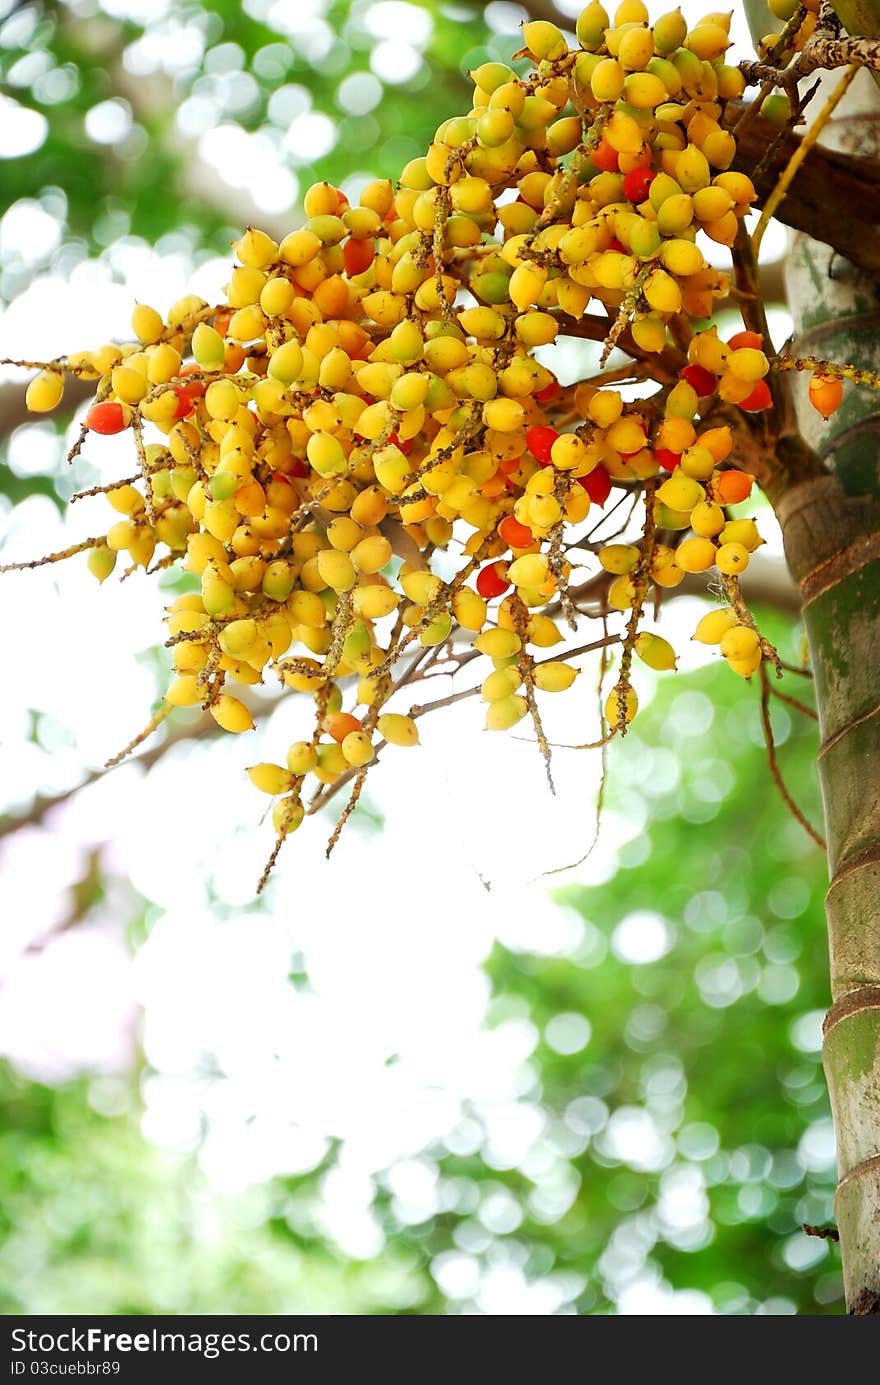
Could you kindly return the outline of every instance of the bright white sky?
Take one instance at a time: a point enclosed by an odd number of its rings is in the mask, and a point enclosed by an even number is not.
[[[485,734],[478,700],[423,722],[421,749],[388,751],[370,786],[387,819],[382,836],[348,830],[329,865],[322,853],[332,822],[309,820],[281,855],[265,911],[256,907],[252,891],[272,842],[271,828],[258,821],[268,801],[249,786],[243,767],[263,759],[283,760],[286,745],[305,730],[310,712],[288,697],[256,733],[221,741],[207,756],[181,748],[147,777],[132,763],[79,794],[43,827],[23,830],[1,846],[4,994],[0,1046],[25,1072],[52,1082],[81,1071],[122,1073],[139,1034],[153,1074],[145,1083],[143,1129],[159,1145],[192,1150],[206,1128],[199,1161],[222,1194],[318,1163],[331,1137],[343,1141],[342,1161],[324,1188],[325,1229],[352,1257],[371,1256],[381,1245],[371,1211],[374,1173],[391,1165],[397,1206],[404,1220],[419,1221],[436,1209],[437,1169],[420,1151],[435,1138],[467,1148],[476,1135],[461,1106],[470,1101],[491,1131],[486,1160],[498,1169],[520,1166],[533,1179],[535,1212],[554,1221],[575,1197],[564,1156],[590,1136],[573,1118],[565,1150],[546,1128],[529,1059],[539,1036],[523,1014],[486,1029],[489,992],[482,966],[495,938],[512,948],[602,960],[606,946],[595,929],[550,902],[544,872],[579,858],[591,836],[598,758],[587,753],[556,752],[557,799],[548,794],[537,750],[512,736]],[[4,636],[13,676],[0,683],[0,777],[7,810],[25,809],[34,791],[57,792],[103,762],[140,728],[158,691],[150,651],[159,636],[163,595],[144,575],[99,589],[77,559],[62,568],[4,577]],[[164,308],[188,288],[215,302],[229,265],[212,259],[195,272],[184,246],[163,255],[127,240],[61,278],[45,272],[0,318],[0,355],[39,357],[125,335],[133,298]],[[507,1314],[563,1312],[581,1287],[560,1274],[527,1281],[512,1240],[487,1266],[463,1251],[434,1268],[443,1290],[470,1311]],[[608,1152],[637,1167],[669,1168],[669,1225],[697,1237],[706,1219],[706,1198],[647,1104],[594,1125]],[[56,550],[101,529],[108,509],[100,499],[81,501],[62,520],[48,500],[35,497],[0,518],[4,561]],[[389,82],[429,39],[430,16],[405,4],[381,3],[368,12],[374,76]],[[630,1257],[628,1272],[608,1274],[622,1313],[711,1312],[706,1295],[674,1293]],[[120,883],[88,922],[27,953],[63,922],[90,848],[104,844]],[[58,241],[58,220],[45,207],[19,203],[0,221],[0,253],[42,259]],[[242,134],[223,146],[223,174],[255,195],[272,183],[276,146]],[[595,696],[587,676],[573,694],[544,700],[550,738],[577,742],[595,738]],[[623,920],[611,944],[624,961],[651,961],[668,947],[669,929],[655,914]],[[70,491],[132,470],[124,443],[93,437],[69,482]],[[323,4],[249,2],[295,38],[321,45]],[[642,827],[606,814],[600,848],[571,878],[596,884],[614,873],[616,848]],[[49,430],[33,425],[13,441],[11,464],[22,474],[51,467],[55,454]],[[676,600],[668,633],[688,669],[706,657],[687,641],[701,603]],[[132,959],[119,934],[133,907],[133,891],[154,901],[149,940]],[[8,153],[38,146],[39,133],[29,115],[7,104],[1,116]],[[552,1019],[560,1051],[577,1051],[590,1041],[589,1016]],[[160,9],[134,0],[104,6],[136,18]],[[292,954],[310,979],[307,990],[289,984]],[[105,108],[92,121],[98,139],[120,113]],[[297,194],[297,176],[281,165],[285,205]],[[201,135],[200,154],[212,160],[220,130]],[[40,713],[40,745],[28,742],[29,708]],[[132,68],[153,61],[145,38],[130,57]],[[509,1207],[494,1211],[499,1230],[514,1231]],[[490,6],[502,28],[516,6]],[[221,1077],[205,1078],[204,1055],[211,1055]]]

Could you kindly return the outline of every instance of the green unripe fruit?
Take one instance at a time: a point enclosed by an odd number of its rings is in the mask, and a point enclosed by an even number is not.
[[[307,456],[312,467],[320,476],[331,477],[344,471],[347,464],[347,458],[340,442],[330,433],[320,431],[311,435],[307,444]]]
[[[490,95],[498,88],[517,79],[515,72],[509,67],[499,62],[486,62],[470,72],[471,80],[483,91]]]
[[[102,543],[92,548],[89,552],[87,560],[88,569],[101,584],[113,573],[117,560],[117,553]]]
[[[774,17],[784,22],[792,18],[798,6],[799,0],[768,0],[769,8]]]
[[[217,331],[206,323],[202,322],[197,325],[192,337],[192,351],[196,362],[206,370],[213,370],[222,368],[225,360],[225,344],[223,339]]]
[[[790,98],[785,93],[774,93],[766,97],[761,106],[761,114],[767,121],[781,130],[791,121],[792,109]]]
[[[674,53],[684,42],[687,35],[687,24],[680,9],[662,15],[655,23],[653,28],[654,40],[654,45],[658,53],[665,55]]]
[[[656,225],[650,221],[640,218],[631,226],[629,234],[629,247],[632,253],[641,260],[648,260],[657,255],[661,248],[661,237]]]
[[[663,236],[672,237],[678,236],[691,225],[694,215],[694,208],[692,198],[686,194],[680,193],[667,196],[657,210],[657,226]]]
[[[302,822],[305,815],[305,810],[302,804],[298,799],[282,798],[275,804],[272,814],[272,824],[279,836],[284,836],[298,829]]]
[[[576,25],[576,34],[578,41],[584,49],[590,50],[599,46],[604,41],[605,32],[610,26],[609,16],[600,3],[596,0],[592,0],[579,14]]]
[[[650,632],[642,632],[637,636],[634,646],[634,650],[637,655],[648,667],[660,671],[676,669],[676,657],[673,647],[663,638]]]
[[[640,550],[633,545],[625,544],[611,544],[604,547],[600,550],[598,556],[600,563],[604,570],[615,575],[625,575],[634,570],[640,558]]]

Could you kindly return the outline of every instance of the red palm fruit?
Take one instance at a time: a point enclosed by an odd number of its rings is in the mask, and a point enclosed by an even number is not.
[[[764,410],[772,406],[772,398],[766,381],[762,379],[758,381],[753,391],[744,400],[740,401],[739,407],[747,412],[755,412]]]
[[[655,176],[654,172],[648,167],[637,167],[631,169],[625,176],[623,182],[623,194],[633,204],[641,203],[648,195],[648,191]]]
[[[699,398],[707,397],[715,392],[717,385],[717,378],[712,372],[702,366],[695,364],[690,364],[679,372],[680,377],[692,386]]]
[[[551,461],[551,449],[559,435],[556,430],[548,426],[536,425],[526,430],[526,444],[535,459],[542,465],[549,465]]]
[[[498,531],[503,540],[508,544],[511,549],[529,547],[534,541],[534,536],[529,528],[516,519],[514,515],[508,515],[499,524]]]
[[[579,483],[587,493],[591,501],[602,508],[610,493],[612,486],[611,477],[603,466],[599,465],[584,477],[577,478]]]
[[[375,257],[375,242],[370,238],[357,239],[350,237],[346,240],[343,250],[343,261],[346,274],[351,277],[361,274],[369,267]]]
[[[486,601],[502,595],[508,590],[511,584],[506,577],[506,564],[498,563],[491,563],[481,569],[476,580],[476,587],[478,592]]]
[[[657,461],[664,470],[671,472],[680,464],[681,454],[677,454],[669,450],[670,449],[655,449],[654,455]]]
[[[88,429],[103,435],[111,435],[121,432],[129,425],[131,417],[131,410],[119,402],[105,401],[91,406],[87,413],[85,422]]]

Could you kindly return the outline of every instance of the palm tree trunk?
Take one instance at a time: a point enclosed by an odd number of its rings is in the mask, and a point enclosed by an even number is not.
[[[807,401],[805,376],[796,383],[798,415],[804,435],[831,467],[831,474],[790,486],[776,502],[790,567],[800,587],[815,679],[822,741],[817,762],[824,804],[831,880],[826,900],[833,1003],[825,1019],[824,1061],[837,1139],[839,1181],[835,1200],[848,1312],[880,1314],[880,415],[873,392],[847,386],[844,403],[828,425],[823,423]],[[880,296],[877,285],[821,243],[795,235],[786,272],[789,300],[795,326],[794,353],[880,369]],[[824,143],[859,154],[876,154],[880,129],[880,91],[868,73],[861,72],[822,138]]]

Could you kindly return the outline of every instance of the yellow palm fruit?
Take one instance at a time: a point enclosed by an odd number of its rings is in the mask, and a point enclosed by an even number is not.
[[[625,71],[620,62],[613,58],[607,58],[599,62],[593,70],[590,82],[591,93],[597,101],[604,102],[615,101],[621,97],[624,89]]]
[[[534,347],[551,344],[555,340],[558,330],[558,323],[552,315],[541,311],[529,311],[516,317],[515,326],[516,335],[522,343],[528,347]]]
[[[582,471],[588,460],[588,454],[587,445],[575,433],[558,435],[551,448],[551,460],[554,466],[561,470],[569,470],[578,469],[579,474],[585,474],[593,467],[587,467]]]
[[[342,754],[349,765],[360,768],[370,763],[375,758],[375,753],[370,736],[367,732],[354,730],[348,733],[341,743]]]
[[[547,269],[540,265],[525,261],[515,267],[507,286],[510,299],[521,311],[537,303],[541,293],[547,283],[548,275]]]
[[[62,398],[64,389],[64,382],[63,375],[56,371],[44,370],[31,380],[27,388],[25,398],[26,407],[33,412],[48,412],[55,408]]]
[[[325,586],[339,592],[350,591],[357,583],[357,572],[348,554],[332,549],[326,549],[319,552],[316,559],[318,573]]]
[[[757,649],[751,654],[742,659],[728,659],[728,666],[741,677],[747,678],[756,672],[761,663],[762,657],[761,649]]]
[[[285,385],[291,384],[300,377],[303,369],[304,357],[302,348],[299,342],[291,339],[275,349],[269,360],[267,368],[269,376]]]
[[[686,380],[679,380],[667,397],[665,408],[667,416],[680,417],[691,420],[697,411],[699,399],[694,388]]]
[[[658,489],[656,493],[658,499],[672,509],[684,512],[690,512],[701,501],[705,499],[705,489],[695,480],[681,473],[678,467],[669,478]]]
[[[221,630],[219,637],[219,644],[224,653],[236,660],[245,660],[249,659],[258,642],[258,634],[256,622],[249,618],[232,621]]]
[[[375,454],[373,463],[376,479],[384,489],[395,495],[400,494],[406,487],[409,476],[409,462],[399,448],[391,444],[382,448]]]
[[[650,306],[659,312],[672,314],[680,311],[682,304],[680,288],[674,278],[661,269],[655,269],[650,275],[644,289],[644,295]]]
[[[662,235],[669,237],[677,237],[691,225],[694,217],[694,200],[685,192],[671,194],[663,200],[657,211],[657,225]]]
[[[169,685],[164,697],[165,702],[174,707],[182,707],[198,705],[204,701],[208,691],[200,685],[199,680],[196,674],[184,674],[173,679]]]
[[[537,666],[534,671],[534,681],[537,688],[542,691],[549,692],[557,692],[564,691],[570,688],[579,673],[578,669],[564,662],[558,661],[551,661]]]
[[[610,727],[615,728],[620,726],[621,722],[625,725],[633,721],[638,709],[638,698],[635,690],[627,686],[620,694],[616,687],[606,700],[604,710],[606,721]]]
[[[730,352],[726,361],[726,369],[737,379],[750,384],[755,384],[769,372],[769,362],[763,351],[748,347],[743,347]]]
[[[644,631],[639,633],[634,644],[634,651],[637,655],[647,666],[659,671],[671,670],[676,668],[676,656],[674,650],[667,640],[651,632]]]
[[[737,660],[744,660],[750,658],[756,651],[760,651],[760,637],[757,631],[750,627],[738,624],[730,628],[723,633],[719,642],[721,654],[728,659]]]
[[[689,448],[681,455],[681,468],[684,474],[702,482],[708,481],[715,467],[715,460],[708,448],[698,444]]]
[[[696,534],[704,538],[713,538],[719,534],[725,526],[726,518],[723,508],[713,502],[701,501],[694,508],[690,515],[690,523]]]
[[[317,753],[314,746],[310,742],[304,741],[298,741],[291,744],[287,753],[287,765],[290,773],[299,778],[312,771],[317,763]]]
[[[389,615],[397,608],[400,597],[389,586],[379,583],[367,585],[358,585],[353,590],[352,598],[354,607],[358,614],[369,620],[377,620]]]
[[[542,20],[534,20],[523,24],[523,43],[537,60],[553,61],[568,54],[568,45],[562,32],[553,22]]]
[[[732,197],[737,205],[741,207],[747,206],[758,197],[753,184],[747,176],[741,173],[725,171],[717,175],[714,181],[716,185],[726,190]]]
[[[389,396],[392,407],[404,412],[416,409],[423,403],[427,394],[430,381],[430,377],[424,373],[412,371],[402,375],[393,384]]]
[[[280,795],[288,792],[292,785],[294,777],[292,773],[280,766],[269,762],[263,762],[247,768],[247,773],[253,785],[262,792],[274,796]]]
[[[493,309],[485,306],[480,306],[467,309],[457,315],[457,319],[462,329],[467,335],[472,336],[480,340],[496,340],[503,336],[506,328],[505,319]]]
[[[427,570],[407,570],[403,567],[399,576],[400,585],[408,600],[421,606],[427,605],[438,597],[443,587],[442,579]]]
[[[230,379],[215,381],[209,385],[205,395],[205,407],[212,418],[224,421],[233,420],[242,402],[242,398],[239,388]]]
[[[152,384],[162,384],[166,383],[179,373],[181,365],[181,354],[170,343],[160,342],[152,347],[149,353],[147,368],[147,379]],[[170,393],[169,398],[179,402],[176,395]]]
[[[719,644],[725,634],[738,624],[738,618],[734,609],[728,606],[711,611],[702,617],[698,623],[692,639],[708,645]]]
[[[233,249],[242,265],[250,268],[263,269],[277,258],[279,248],[276,242],[270,237],[261,231],[249,228],[238,242],[233,243]]]
[[[685,572],[696,573],[706,571],[714,564],[716,556],[716,548],[709,538],[701,537],[695,537],[684,541],[676,548],[676,561],[679,567]]]
[[[522,642],[514,630],[499,627],[483,631],[473,643],[476,649],[494,659],[505,659],[516,655],[522,650]]]
[[[723,56],[731,42],[727,29],[719,23],[703,21],[695,26],[689,33],[684,41],[684,46],[702,60],[710,63]]]
[[[227,333],[229,340],[242,343],[253,341],[263,336],[266,326],[265,316],[260,308],[255,304],[238,309],[232,316],[229,322]]]
[[[305,816],[305,810],[301,802],[295,798],[286,797],[280,799],[274,806],[272,812],[272,821],[275,831],[281,836],[285,836],[299,828]]]
[[[259,305],[266,317],[276,317],[285,314],[295,300],[295,289],[289,280],[281,275],[267,279],[259,295]]]
[[[392,554],[392,545],[384,535],[376,534],[360,539],[350,550],[353,563],[360,573],[369,574],[377,573],[390,561]]]
[[[111,374],[111,382],[113,391],[117,398],[128,404],[133,405],[138,404],[148,390],[148,383],[144,376],[137,370],[125,365],[115,366]]]
[[[254,723],[250,711],[240,700],[227,693],[221,693],[217,701],[209,709],[216,722],[222,729],[232,733],[240,733],[253,729]]]
[[[487,605],[484,599],[477,593],[467,586],[461,586],[455,592],[452,599],[452,608],[455,619],[463,629],[474,631],[482,630],[486,620],[487,612]]]
[[[614,609],[620,611],[626,611],[631,609],[636,599],[636,588],[630,576],[624,575],[615,578],[608,590],[608,603]]]
[[[641,555],[639,549],[633,545],[625,544],[612,544],[604,546],[599,552],[598,556],[601,566],[607,571],[615,575],[624,575],[633,571],[637,565]]]
[[[506,730],[517,724],[528,713],[528,704],[525,698],[517,694],[510,694],[489,703],[486,711],[485,726],[487,730]]]
[[[482,413],[484,422],[489,429],[501,433],[512,433],[521,428],[525,417],[523,406],[516,400],[509,398],[496,398],[484,403]]]
[[[749,551],[743,544],[736,542],[729,542],[721,545],[717,551],[716,558],[716,565],[719,571],[726,575],[737,575],[745,570],[748,565],[750,556]]]
[[[522,674],[519,668],[513,664],[495,670],[485,678],[481,686],[481,696],[483,701],[492,702],[507,697],[516,692],[522,681]]]
[[[638,452],[645,446],[646,439],[643,425],[640,419],[631,415],[624,415],[609,426],[606,433],[606,439],[610,447],[621,454],[626,455]]]
[[[152,344],[158,341],[164,330],[164,323],[160,314],[153,308],[144,304],[136,303],[131,315],[131,327],[136,337],[144,344]]]
[[[540,614],[534,614],[529,618],[528,631],[528,642],[539,648],[550,648],[563,641],[563,637],[557,625],[550,617]]]
[[[198,364],[207,370],[215,370],[223,368],[225,360],[225,341],[217,331],[206,323],[202,322],[198,324],[193,334],[191,343],[193,355]]]
[[[732,542],[742,544],[749,552],[753,552],[765,542],[759,533],[755,521],[751,519],[740,519],[727,521],[720,533],[720,542],[724,544]]]
[[[307,454],[310,465],[321,477],[330,477],[341,474],[347,468],[347,458],[341,442],[329,432],[319,431],[310,436],[307,446]]]
[[[697,273],[706,265],[701,249],[692,242],[685,239],[672,238],[664,241],[660,251],[660,261],[671,274],[684,277]]]
[[[516,559],[508,566],[508,579],[518,587],[523,588],[531,588],[540,587],[546,579],[549,569],[547,556],[541,554],[528,554]]]
[[[587,411],[591,420],[597,424],[600,428],[607,429],[621,416],[623,405],[622,397],[617,390],[601,389],[594,394],[589,402]]]
[[[384,713],[379,716],[377,725],[379,733],[388,743],[405,747],[409,747],[417,745],[419,741],[418,730],[414,721],[409,716],[393,713]]]

